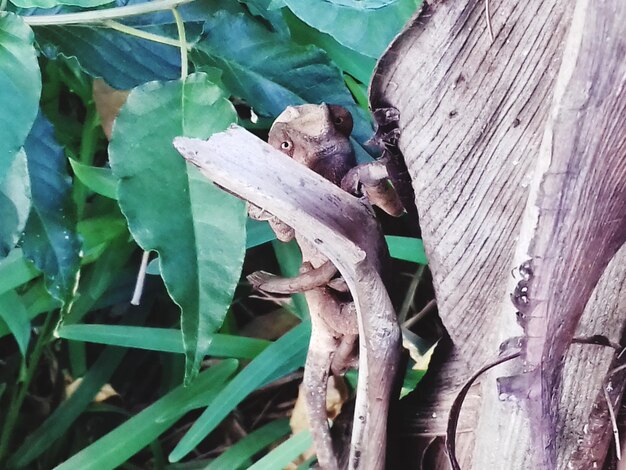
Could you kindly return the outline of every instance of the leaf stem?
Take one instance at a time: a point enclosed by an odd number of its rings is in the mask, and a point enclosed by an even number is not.
[[[179,40],[170,38],[168,37],[151,33],[132,27],[126,25],[113,20],[106,20],[101,23],[111,29],[136,37],[158,43],[168,45],[175,47],[180,47],[181,45]],[[187,49],[192,47],[188,44],[185,44]]]
[[[177,8],[172,8],[171,10],[175,20],[177,27],[179,38],[179,46],[181,54],[181,79],[183,80],[187,79],[188,71],[187,47],[185,47],[187,43],[186,38],[186,34],[185,27],[184,23],[180,14],[176,9]]]
[[[17,392],[13,394],[6,418],[2,428],[2,433],[0,437],[0,464],[5,460],[7,451],[11,441],[15,426],[21,407],[26,396],[31,382],[37,369],[42,353],[52,334],[54,322],[52,321],[55,316],[51,311],[47,316],[41,329],[40,334],[33,349],[28,366],[25,372],[23,381]]]
[[[52,15],[25,16],[21,18],[28,24],[32,26],[64,25],[77,24],[100,23],[104,21],[162,11],[171,9],[181,5],[193,2],[195,0],[156,0],[150,2],[106,9],[64,14]]]
[[[85,121],[83,125],[81,139],[79,154],[79,162],[85,165],[92,166],[96,150],[98,133],[99,116],[96,110],[93,99],[86,103],[87,111]],[[77,213],[78,221],[82,219],[88,191],[87,187],[79,181],[75,181],[74,197],[77,207]]]

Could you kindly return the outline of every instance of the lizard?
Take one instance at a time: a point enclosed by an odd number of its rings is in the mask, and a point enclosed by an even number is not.
[[[337,274],[337,269],[311,242],[278,219],[260,208],[249,204],[249,214],[251,218],[268,221],[280,241],[288,241],[295,238],[302,250],[302,263],[299,276],[290,279],[278,277],[262,271],[251,274],[248,279],[256,289],[266,292],[285,294],[303,292],[309,306],[312,327],[311,338],[304,371],[305,402],[319,465],[322,469],[338,470],[339,464],[334,451],[326,411],[326,392],[329,373],[342,374],[357,363],[358,328],[355,307],[349,296],[347,286]],[[390,181],[384,164],[376,161],[358,166],[350,140],[353,124],[352,114],[346,109],[337,105],[316,105],[308,104],[288,108],[277,117],[269,132],[267,143],[348,192],[362,197],[391,215],[398,216],[404,212],[404,208]]]

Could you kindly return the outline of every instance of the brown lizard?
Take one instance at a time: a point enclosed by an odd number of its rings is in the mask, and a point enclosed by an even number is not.
[[[278,277],[265,272],[257,272],[247,277],[254,287],[265,292],[278,293],[304,292],[309,307],[312,326],[311,340],[304,373],[305,398],[310,425],[320,467],[324,469],[338,469],[339,465],[333,449],[326,409],[326,392],[329,373],[343,374],[347,369],[356,366],[358,330],[355,306],[347,294],[347,286],[337,274],[337,269],[311,242],[272,215],[251,204],[249,211],[251,218],[269,221],[279,240],[288,241],[295,238],[301,248],[303,263],[298,277],[289,279]],[[385,166],[378,162],[357,166],[349,138],[353,125],[352,116],[344,107],[323,104],[289,107],[278,117],[269,132],[269,144],[349,192],[363,195],[370,203],[378,206],[391,215],[397,216],[403,214],[403,207],[388,179]]]

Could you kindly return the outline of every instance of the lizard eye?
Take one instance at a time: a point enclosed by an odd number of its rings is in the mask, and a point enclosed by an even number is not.
[[[287,150],[291,148],[291,143],[287,141],[283,141],[280,146],[282,147],[280,148]]]

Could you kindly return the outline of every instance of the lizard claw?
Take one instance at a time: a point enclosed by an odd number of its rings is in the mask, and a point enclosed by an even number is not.
[[[263,290],[263,285],[269,281],[278,277],[275,275],[265,271],[257,271],[247,276],[247,280],[252,286],[254,288],[258,290]]]

